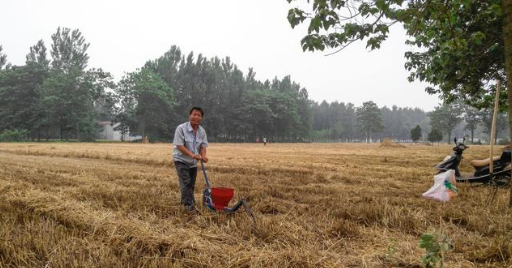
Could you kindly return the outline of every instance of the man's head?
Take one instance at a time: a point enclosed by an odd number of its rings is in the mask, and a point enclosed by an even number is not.
[[[192,126],[193,125],[200,125],[204,114],[203,110],[199,107],[192,107],[190,111],[189,112],[189,120]]]

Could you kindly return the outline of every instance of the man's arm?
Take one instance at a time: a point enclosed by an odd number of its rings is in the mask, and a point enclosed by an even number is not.
[[[207,159],[206,152],[207,152],[206,147],[201,147],[200,152],[200,156],[201,156],[203,161],[206,163],[208,162],[208,157]]]
[[[199,160],[203,159],[202,158],[201,156],[202,155],[202,151],[201,149],[201,155],[194,155],[194,154],[183,145],[177,145],[178,151],[179,149],[182,153],[191,157],[194,159]],[[207,162],[206,160],[205,162]]]
[[[200,154],[204,162],[207,163],[208,161],[208,157],[206,156],[207,150],[206,148],[208,147],[208,141],[207,136],[205,131],[202,131],[202,142],[200,148]]]

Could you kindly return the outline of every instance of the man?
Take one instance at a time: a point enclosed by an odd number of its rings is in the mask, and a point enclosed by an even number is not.
[[[186,211],[192,213],[197,213],[195,206],[194,193],[195,183],[197,175],[197,165],[199,161],[208,162],[208,159],[206,155],[206,148],[208,145],[207,136],[205,130],[200,125],[204,114],[202,109],[199,107],[193,107],[189,112],[189,121],[178,126],[176,129],[173,142],[174,147],[173,152],[173,158],[178,176],[181,195],[181,203]]]

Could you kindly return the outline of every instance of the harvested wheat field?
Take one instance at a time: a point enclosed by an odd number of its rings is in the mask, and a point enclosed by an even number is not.
[[[491,207],[484,204],[489,192],[488,188],[459,185],[462,193],[452,202],[442,203],[422,198],[421,194],[432,186],[433,166],[451,152],[451,146],[408,145],[404,148],[383,148],[376,144],[269,144],[210,144],[207,169],[213,185],[236,188],[235,201],[243,197],[249,200],[257,219],[256,227],[243,211],[233,215],[209,212],[201,208],[198,216],[187,215],[180,210],[178,180],[172,164],[170,144],[0,144],[0,267],[406,267],[422,267],[421,259],[426,250],[419,248],[420,235],[429,232],[445,232],[454,248],[444,253],[445,267],[512,267],[512,211],[507,209],[508,189],[500,189]],[[487,156],[487,146],[471,146],[465,153],[462,171],[470,172],[469,160]],[[204,184],[202,174],[198,173],[195,200],[199,201]]]

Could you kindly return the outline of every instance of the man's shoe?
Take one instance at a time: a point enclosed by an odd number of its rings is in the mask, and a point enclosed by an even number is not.
[[[190,215],[198,215],[199,213],[199,211],[194,207],[196,206],[185,206],[184,209],[185,212]]]

